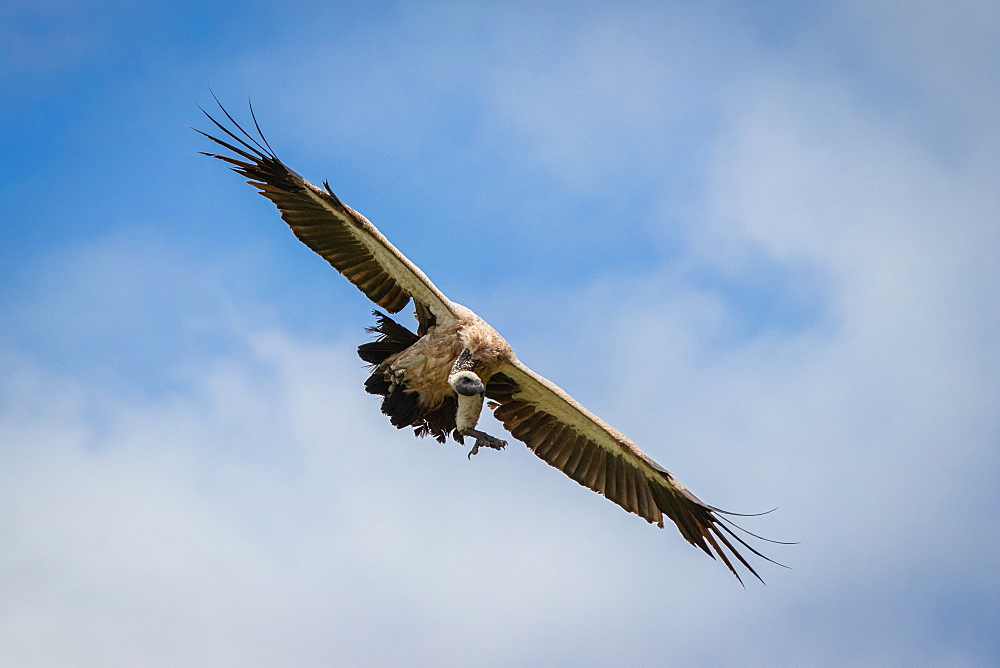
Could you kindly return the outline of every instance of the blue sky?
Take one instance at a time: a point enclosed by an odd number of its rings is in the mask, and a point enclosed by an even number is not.
[[[1000,12],[993,3],[770,3],[764,8],[738,3],[139,3],[66,0],[0,7],[0,230],[0,663],[18,665],[991,665],[1000,661],[1000,524],[1000,262],[1000,68],[996,65]],[[243,120],[249,96],[271,145],[289,165],[365,214],[451,297],[473,308],[506,335],[521,358],[628,435],[703,499],[739,511],[780,510],[747,523],[754,532],[802,543],[769,551],[792,569],[762,567],[767,586],[739,583],[670,529],[660,532],[568,480],[517,445],[467,461],[464,450],[395,431],[361,388],[366,371],[354,352],[371,320],[366,299],[292,237],[271,206],[220,164],[196,154],[212,147],[185,126],[209,127],[193,103],[211,104],[210,88]]]

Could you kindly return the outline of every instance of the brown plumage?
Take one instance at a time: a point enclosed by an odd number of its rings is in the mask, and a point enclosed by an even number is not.
[[[645,520],[663,528],[665,516],[675,524],[685,539],[714,558],[718,556],[741,582],[736,563],[760,578],[738,547],[771,562],[729,527],[740,528],[722,516],[733,514],[703,503],[627,438],[572,399],[565,392],[521,363],[505,340],[495,330],[468,309],[449,300],[363,216],[340,201],[326,182],[319,189],[290,169],[275,156],[254,121],[259,141],[250,135],[222,107],[234,130],[205,114],[231,141],[198,131],[234,155],[205,154],[227,162],[274,204],[295,235],[388,313],[398,313],[413,299],[418,326],[416,333],[376,310],[376,325],[368,329],[378,338],[359,347],[358,354],[373,369],[364,390],[382,397],[382,410],[397,428],[412,427],[418,436],[429,435],[444,443],[449,435],[461,442],[466,435],[476,439],[470,457],[481,447],[502,449],[507,443],[475,429],[485,396],[502,426],[551,466]]]

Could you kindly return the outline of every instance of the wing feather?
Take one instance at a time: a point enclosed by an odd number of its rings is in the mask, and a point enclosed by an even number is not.
[[[231,141],[225,140],[196,129],[201,134],[235,155],[204,154],[227,162],[265,197],[272,201],[297,238],[325,259],[375,303],[391,313],[401,311],[411,299],[426,306],[440,321],[452,321],[456,317],[451,303],[422,272],[399,251],[363,216],[342,202],[324,181],[324,188],[317,187],[286,166],[271,150],[254,120],[261,142],[248,133],[222,108],[223,113],[236,129],[228,128],[203,110],[206,115]]]
[[[627,438],[581,406],[557,386],[514,359],[503,366],[490,380],[485,394],[495,402],[494,415],[514,437],[526,443],[535,454],[576,481],[650,522],[662,527],[664,515],[672,521],[685,539],[714,558],[718,557],[742,583],[742,579],[736,569],[737,562],[760,580],[759,575],[735,546],[730,537],[757,556],[772,561],[742,540],[724,524],[723,511],[703,503]]]

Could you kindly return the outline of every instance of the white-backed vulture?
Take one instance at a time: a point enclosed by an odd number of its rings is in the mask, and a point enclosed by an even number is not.
[[[322,189],[312,184],[277,159],[253,118],[258,138],[248,133],[219,105],[235,128],[231,129],[204,113],[230,140],[197,131],[234,155],[204,154],[225,161],[274,204],[294,234],[388,313],[397,313],[413,300],[418,327],[415,333],[376,310],[376,324],[368,330],[378,338],[359,347],[358,354],[373,370],[365,385],[366,392],[383,397],[380,409],[397,428],[413,427],[417,436],[429,435],[444,443],[449,435],[461,443],[466,436],[476,439],[469,458],[483,447],[501,449],[507,442],[475,429],[486,397],[497,418],[514,438],[524,442],[536,455],[574,480],[662,529],[664,516],[673,521],[685,539],[714,558],[718,556],[741,582],[734,560],[761,579],[735,544],[771,562],[726,525],[745,531],[720,515],[736,515],[703,503],[627,438],[568,396],[562,389],[522,364],[504,338],[469,309],[451,301],[364,217],[341,201],[324,181]]]

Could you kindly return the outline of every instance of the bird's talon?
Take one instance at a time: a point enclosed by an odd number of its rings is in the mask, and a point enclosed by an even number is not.
[[[501,450],[507,445],[506,441],[494,437],[474,429],[467,429],[462,432],[466,435],[474,436],[476,440],[474,446],[467,456],[470,460],[473,455],[477,454],[481,447],[487,447],[492,449]]]

